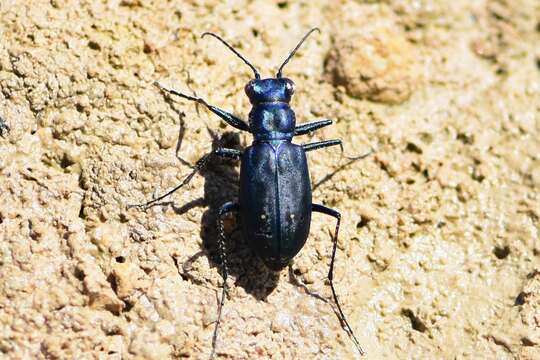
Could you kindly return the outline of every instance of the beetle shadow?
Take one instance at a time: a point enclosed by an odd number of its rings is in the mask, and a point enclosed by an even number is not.
[[[237,166],[238,162],[221,158],[214,156],[200,172],[205,181],[203,198],[194,200],[180,207],[172,207],[180,215],[195,207],[202,206],[208,207],[202,217],[200,235],[203,242],[204,250],[194,255],[184,263],[180,265],[183,270],[183,277],[193,278],[193,274],[189,274],[189,266],[201,256],[209,256],[210,264],[221,270],[221,264],[217,248],[217,241],[219,234],[217,221],[219,209],[227,202],[238,202],[238,194],[239,174]],[[263,262],[252,253],[240,231],[240,219],[237,213],[233,213],[224,217],[226,252],[229,274],[236,279],[235,285],[241,287],[247,292],[259,300],[265,299],[277,286],[279,279],[279,273],[275,273],[264,266]],[[213,139],[212,144],[213,150],[220,146],[240,150],[240,141],[239,134],[234,132],[225,132],[219,137],[209,129],[208,130]]]

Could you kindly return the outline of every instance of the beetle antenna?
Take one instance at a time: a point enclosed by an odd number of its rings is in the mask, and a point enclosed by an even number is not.
[[[253,70],[256,79],[260,79],[260,75],[255,67],[245,58],[237,51],[223,39],[219,36],[213,33],[209,32],[206,32],[201,35],[201,39],[202,38],[208,35],[213,37],[217,39],[221,42],[236,55],[246,64]]]
[[[276,75],[277,79],[282,77],[282,71],[284,67],[291,59],[307,38],[315,31],[321,32],[319,28],[315,27],[310,30],[301,40],[297,45],[291,52],[279,68],[277,73]]]

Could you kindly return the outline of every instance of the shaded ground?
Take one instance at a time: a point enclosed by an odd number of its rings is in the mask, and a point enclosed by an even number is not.
[[[330,117],[337,123],[297,142],[342,138],[348,154],[361,154],[373,146],[377,154],[352,164],[331,149],[309,154],[315,201],[340,209],[343,219],[335,281],[350,322],[371,359],[540,359],[539,223],[540,153],[540,6],[535,0],[499,1],[409,1],[289,2],[147,1],[79,2],[57,1],[3,1],[0,5],[0,114],[11,129],[0,141],[0,353],[8,359],[31,358],[206,358],[209,353],[220,277],[213,253],[215,241],[214,211],[222,202],[236,198],[237,164],[216,162],[167,204],[142,212],[125,205],[140,202],[177,184],[191,169],[176,156],[180,128],[185,127],[178,155],[191,164],[212,147],[211,129],[237,149],[250,144],[249,136],[237,134],[200,106],[161,94],[152,84],[156,78],[181,90],[195,92],[212,103],[246,117],[249,105],[242,89],[252,73],[214,39],[198,39],[204,30],[223,34],[268,77],[309,27],[319,26],[323,33],[309,40],[284,72],[298,84],[293,103],[299,123]],[[346,359],[357,356],[329,305],[308,294],[284,271],[279,278],[268,273],[248,252],[230,220],[231,292],[224,311],[218,353],[221,358]],[[325,280],[331,246],[328,232],[334,224],[315,214],[310,239],[292,267],[297,279],[317,295],[331,296]]]

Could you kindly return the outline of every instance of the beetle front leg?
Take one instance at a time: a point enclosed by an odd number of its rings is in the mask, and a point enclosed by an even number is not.
[[[219,326],[221,321],[222,311],[227,291],[228,265],[226,254],[226,240],[223,222],[223,218],[225,215],[234,211],[238,213],[239,207],[238,203],[228,202],[219,208],[218,217],[218,225],[219,235],[217,244],[221,265],[221,269],[223,280],[221,299],[218,305],[218,314],[212,340],[212,351],[210,356],[210,360],[214,357],[216,348]]]
[[[192,96],[184,94],[176,90],[167,87],[158,82],[155,82],[155,85],[159,87],[162,90],[167,92],[198,103],[202,104],[208,108],[212,112],[217,115],[226,122],[237,129],[243,131],[249,131],[249,126],[246,122],[230,113],[209,104],[203,99],[199,97]]]
[[[295,136],[302,135],[312,132],[321,128],[332,124],[333,122],[332,120],[326,119],[328,120],[324,120],[312,122],[300,125],[295,128],[294,134]]]
[[[193,177],[207,165],[209,161],[212,156],[218,156],[224,158],[238,160],[241,156],[241,152],[235,149],[223,148],[220,147],[205,155],[196,162],[191,173],[185,177],[183,181],[177,186],[163,195],[156,198],[143,204],[128,205],[128,209],[135,207],[143,208],[145,210],[151,206],[162,200],[168,196],[171,195],[190,182]]]
[[[322,213],[334,217],[337,221],[333,238],[333,244],[332,255],[328,274],[328,278],[333,296],[333,298],[338,310],[338,316],[342,325],[351,338],[361,356],[365,354],[365,353],[355,335],[352,329],[347,321],[345,316],[342,310],[334,287],[333,280],[333,276],[334,264],[336,256],[338,236],[340,226],[341,218],[341,214],[337,211],[319,204],[312,204],[312,211]]]

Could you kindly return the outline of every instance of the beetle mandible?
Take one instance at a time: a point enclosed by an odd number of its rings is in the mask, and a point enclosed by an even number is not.
[[[204,99],[182,93],[156,82],[159,89],[203,105],[230,125],[239,130],[250,132],[254,138],[253,143],[242,152],[235,149],[219,147],[197,161],[192,173],[186,177],[182,183],[165,194],[144,204],[135,206],[146,208],[169,196],[188,183],[208,162],[211,156],[241,160],[239,202],[226,202],[218,211],[219,237],[217,241],[223,279],[222,293],[212,340],[211,359],[215,353],[218,331],[227,288],[228,266],[226,254],[223,218],[227,213],[238,212],[243,235],[249,247],[264,263],[270,270],[279,271],[287,266],[304,245],[309,234],[312,212],[322,213],[337,219],[333,239],[333,246],[328,278],[339,319],[360,354],[364,352],[344,315],[333,284],[333,273],[341,216],[338,211],[319,204],[312,203],[312,192],[306,156],[306,152],[337,145],[343,147],[341,140],[337,139],[299,145],[291,143],[292,137],[306,134],[332,124],[332,120],[316,121],[297,126],[294,113],[289,104],[294,91],[294,81],[282,76],[283,69],[304,42],[318,27],[307,32],[281,65],[275,77],[262,79],[257,69],[236,50],[218,35],[207,32],[201,36],[212,36],[221,42],[254,71],[254,77],[244,88],[252,106],[248,123],[234,115],[209,104]],[[360,160],[371,153],[354,158]]]

